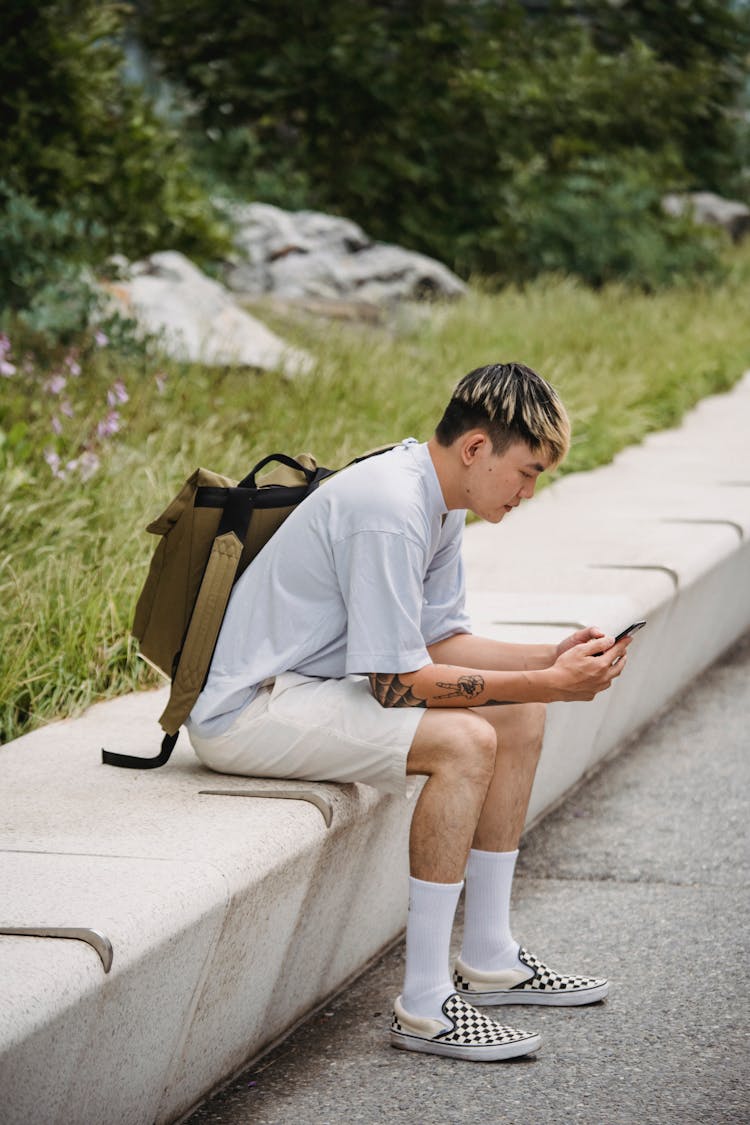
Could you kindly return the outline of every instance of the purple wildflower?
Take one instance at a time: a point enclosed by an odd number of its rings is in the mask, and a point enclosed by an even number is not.
[[[45,387],[51,394],[58,395],[64,390],[67,385],[67,378],[63,375],[58,373],[54,375],[46,382]]]
[[[81,373],[81,368],[77,360],[77,353],[71,352],[65,359],[65,364],[67,367],[71,376],[79,376]]]
[[[58,479],[64,479],[65,474],[60,467],[60,458],[57,452],[51,448],[47,448],[44,452],[44,460],[48,465],[54,477]]]
[[[101,348],[106,347],[109,342],[109,338],[102,330],[97,330],[94,335],[94,340],[97,346]]]
[[[126,388],[124,384],[121,380],[117,380],[108,391],[107,396],[108,404],[113,407],[119,404],[123,404],[129,401],[129,396]]]
[[[62,424],[58,416],[54,415],[51,420],[51,427],[54,433],[59,436],[62,432]]]
[[[60,412],[64,415],[69,418],[73,417],[74,411],[73,405],[70,401],[66,399],[60,403]]]
[[[99,422],[97,426],[97,436],[102,439],[112,436],[120,430],[120,416],[118,411],[114,410],[110,410],[105,419]]]
[[[12,345],[9,337],[5,334],[0,334],[0,373],[3,377],[10,378],[16,373],[17,369],[15,365],[7,358],[11,350]]]
[[[87,481],[97,472],[100,466],[100,459],[94,452],[87,450],[82,453],[78,463],[78,467],[82,481]]]

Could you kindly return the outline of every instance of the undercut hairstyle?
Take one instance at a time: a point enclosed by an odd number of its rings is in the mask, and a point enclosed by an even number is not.
[[[439,445],[449,446],[461,435],[473,429],[482,429],[489,437],[495,454],[503,454],[515,441],[523,441],[535,452],[540,452],[554,466],[559,464],[567,454],[570,443],[570,423],[563,404],[554,388],[533,370],[519,363],[491,364],[473,370],[459,381],[435,433]]]

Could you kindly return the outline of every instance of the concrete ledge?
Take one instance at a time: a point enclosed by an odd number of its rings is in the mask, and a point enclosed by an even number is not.
[[[299,792],[301,785],[221,776],[202,769],[185,739],[165,769],[144,775],[100,766],[99,747],[146,754],[158,739],[156,720],[165,692],[123,698],[91,708],[82,719],[50,725],[2,749],[4,789],[13,796],[0,825],[0,927],[90,927],[107,935],[113,947],[112,969],[106,974],[98,954],[82,941],[0,935],[0,1090],[5,1095],[3,1122],[144,1122],[173,1120],[252,1054],[280,1036],[357,972],[400,932],[405,912],[408,804],[361,786],[305,785],[318,803],[241,796],[246,789]],[[330,809],[330,828],[320,808]]]
[[[406,903],[406,843],[412,802],[379,795],[368,787],[255,781],[212,774],[202,768],[183,739],[168,768],[141,774],[101,767],[99,748],[143,754],[156,752],[163,691],[132,696],[91,708],[82,718],[51,725],[0,749],[4,796],[0,821],[0,928],[93,929],[110,939],[114,957],[108,973],[97,949],[80,939],[0,935],[0,1086],[4,1125],[26,1122],[143,1125],[175,1119],[350,979],[402,930]],[[627,674],[592,704],[552,705],[529,816],[536,820],[605,756],[651,718],[750,626],[750,375],[730,394],[703,401],[679,429],[654,436],[595,472],[564,478],[500,526],[476,525],[467,530],[466,554],[470,605],[476,629],[509,640],[554,640],[592,620],[611,631],[643,616],[650,622],[633,644]],[[311,801],[241,796],[248,790],[306,790]]]

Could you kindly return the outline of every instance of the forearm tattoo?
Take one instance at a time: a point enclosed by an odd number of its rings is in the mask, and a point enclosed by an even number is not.
[[[415,694],[411,686],[404,683],[399,674],[369,673],[369,680],[371,691],[380,704],[385,707],[428,707],[428,700]],[[462,675],[454,682],[437,681],[436,687],[447,690],[435,696],[435,700],[453,699],[474,700],[485,691],[485,679],[480,675]],[[487,700],[482,704],[474,704],[481,706],[498,705],[507,701]]]
[[[403,683],[398,674],[391,674],[369,673],[370,688],[374,696],[383,707],[427,707],[426,700],[415,695],[410,686]]]
[[[472,699],[484,692],[485,684],[484,678],[480,675],[462,675],[455,683],[443,682],[438,681],[436,687],[450,689],[444,693],[436,697],[437,699],[458,698]]]

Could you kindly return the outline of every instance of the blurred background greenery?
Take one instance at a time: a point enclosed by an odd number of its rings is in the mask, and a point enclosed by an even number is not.
[[[135,0],[130,4],[91,0],[5,0],[0,17],[0,69],[4,84],[0,118],[1,193],[9,205],[0,235],[4,282],[0,302],[23,304],[36,266],[6,268],[23,243],[43,241],[45,256],[95,261],[115,251],[138,257],[169,245],[205,263],[225,253],[230,236],[210,198],[217,193],[292,207],[316,207],[360,221],[369,234],[437,256],[465,277],[478,273],[501,282],[521,281],[550,270],[572,272],[596,286],[616,277],[652,287],[715,265],[712,248],[696,230],[663,214],[658,202],[665,191],[696,188],[747,198],[750,139],[748,67],[750,8],[731,0],[536,0],[524,4],[506,0],[274,0]]]
[[[78,0],[5,0],[0,15],[0,473],[4,495],[0,507],[0,738],[6,739],[104,696],[153,682],[127,634],[153,542],[140,531],[197,463],[240,477],[266,452],[310,449],[334,466],[370,446],[407,435],[427,438],[453,382],[473,365],[516,358],[537,367],[561,389],[574,419],[574,444],[564,472],[592,468],[651,430],[674,424],[700,396],[728,388],[750,364],[747,311],[750,253],[720,234],[665,215],[660,201],[667,191],[708,190],[750,202],[750,8],[729,0],[502,2],[483,0],[274,0],[139,0],[131,4]],[[311,375],[297,379],[174,363],[132,337],[123,321],[92,326],[93,279],[114,252],[134,259],[165,248],[181,250],[210,273],[233,252],[227,198],[323,210],[359,221],[370,235],[439,257],[471,283],[460,303],[391,317],[385,325],[338,325],[259,304],[264,319],[317,360]]]

